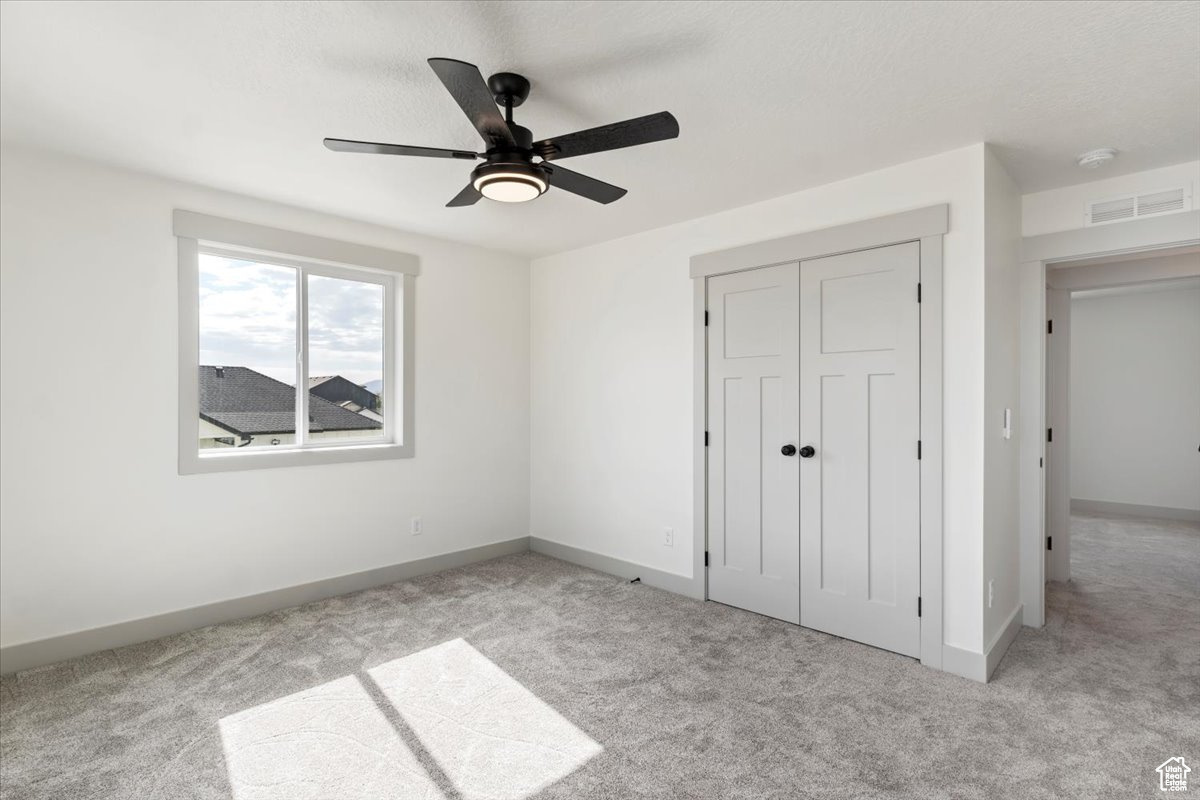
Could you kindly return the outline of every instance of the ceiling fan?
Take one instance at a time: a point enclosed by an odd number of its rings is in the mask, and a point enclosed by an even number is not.
[[[446,205],[452,207],[473,205],[482,197],[503,202],[523,202],[535,199],[554,186],[600,203],[610,203],[624,196],[627,190],[567,169],[556,163],[561,159],[675,138],[679,133],[678,121],[667,111],[534,142],[530,130],[514,123],[512,111],[528,98],[531,83],[523,76],[508,72],[495,73],[485,82],[477,66],[453,59],[432,58],[427,61],[487,144],[484,153],[458,150],[325,138],[324,143],[328,149],[341,152],[369,153],[485,161],[472,170],[470,183]],[[503,117],[496,106],[505,108]]]

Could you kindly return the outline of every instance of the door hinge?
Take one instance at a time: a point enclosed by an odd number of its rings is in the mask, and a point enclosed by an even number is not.
[[[1039,458],[1039,468],[1043,468],[1044,464],[1043,463],[1043,458]]]
[[[1053,432],[1052,428],[1047,428],[1047,442],[1052,444],[1053,438]]]
[[[918,596],[917,601],[917,616],[920,617],[922,616],[922,600],[921,596]]]
[[[1053,319],[1047,321],[1047,333],[1048,335],[1053,333]]]
[[[922,284],[918,281],[917,288],[917,302],[920,303],[922,302]]]
[[[704,446],[707,447],[709,446],[709,432],[706,430],[704,433]]]
[[[1048,551],[1052,551],[1052,536],[1048,536],[1047,539],[1047,549]]]
[[[709,552],[706,550],[704,554],[704,566],[707,567],[709,566]]]
[[[704,316],[704,325],[707,327],[709,324],[709,312],[705,309]]]
[[[919,461],[922,457],[922,444],[921,440],[918,440],[917,445],[917,457]]]

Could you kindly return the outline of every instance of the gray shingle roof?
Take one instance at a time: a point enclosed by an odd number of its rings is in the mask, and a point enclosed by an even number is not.
[[[246,367],[199,366],[200,416],[234,433],[248,434],[295,433],[295,388]],[[348,410],[310,393],[309,398],[310,431],[380,430],[382,423]]]

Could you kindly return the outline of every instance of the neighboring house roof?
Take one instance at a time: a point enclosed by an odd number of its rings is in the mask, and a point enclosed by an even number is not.
[[[239,434],[295,433],[295,387],[245,367],[199,366],[200,416],[216,425]],[[309,398],[310,432],[351,430],[378,430],[383,427],[380,422],[348,410],[310,393]]]
[[[352,401],[348,401],[337,403],[340,407],[375,420],[382,422],[383,417],[371,409],[363,407]]]
[[[378,412],[382,408],[380,396],[340,375],[334,375],[310,378],[309,386],[310,392],[342,407],[361,414],[368,409],[372,412]]]

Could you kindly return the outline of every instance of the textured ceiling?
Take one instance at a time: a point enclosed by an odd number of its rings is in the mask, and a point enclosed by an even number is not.
[[[549,253],[735,207],[980,141],[991,142],[1026,193],[1200,158],[1200,2],[755,3],[749,2],[294,3],[290,2],[24,3],[0,2],[0,137],[278,201],[525,254]],[[442,207],[466,182],[469,165],[458,161],[338,154],[321,147],[325,136],[477,150],[477,136],[424,61],[434,55],[476,62],[485,75],[508,69],[530,77],[534,93],[516,117],[539,138],[662,110],[672,110],[683,128],[679,140],[573,159],[566,166],[629,189],[628,197],[605,207],[556,190],[532,203],[512,207],[486,201],[468,209]],[[1100,172],[1083,172],[1072,164],[1077,153],[1104,145],[1122,151],[1116,162]]]

